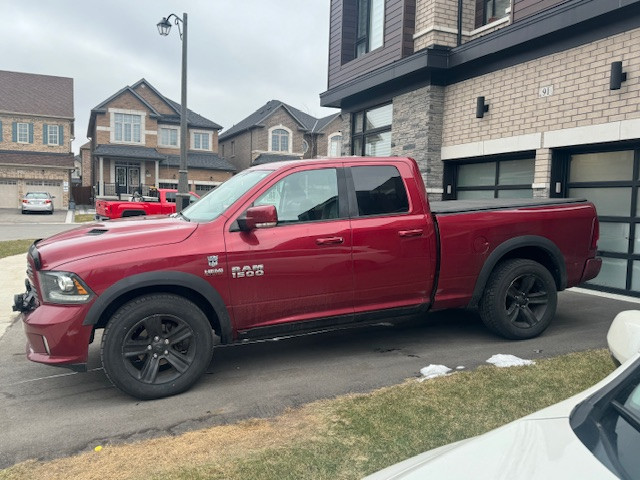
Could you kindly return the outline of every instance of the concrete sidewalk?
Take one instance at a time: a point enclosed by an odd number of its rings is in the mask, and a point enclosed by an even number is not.
[[[0,339],[8,328],[17,318],[18,312],[12,312],[13,300],[14,294],[26,292],[25,285],[27,262],[27,254],[25,253],[0,259],[0,273],[3,277],[2,284],[0,288]]]

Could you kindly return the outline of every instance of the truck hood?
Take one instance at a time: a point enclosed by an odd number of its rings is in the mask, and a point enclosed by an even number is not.
[[[100,223],[91,223],[53,236],[38,242],[37,248],[40,255],[43,269],[54,269],[68,262],[103,254],[177,243],[181,242],[190,236],[198,227],[198,223],[190,223],[181,219],[163,216],[153,217],[136,217],[136,219],[112,220]]]

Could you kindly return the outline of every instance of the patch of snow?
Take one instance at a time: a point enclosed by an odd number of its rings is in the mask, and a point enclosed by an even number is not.
[[[447,375],[447,374],[453,370],[443,365],[437,365],[431,364],[421,369],[420,372],[423,376],[419,381],[423,381],[429,379]]]
[[[522,359],[518,357],[513,355],[503,354],[497,354],[485,361],[487,362],[501,368],[516,366],[523,366],[532,365],[536,363],[531,360]]]
[[[457,365],[456,370],[462,370],[466,368],[465,366],[458,366]]]

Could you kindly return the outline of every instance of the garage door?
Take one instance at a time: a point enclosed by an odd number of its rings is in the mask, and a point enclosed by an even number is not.
[[[54,208],[59,209],[63,208],[63,187],[61,181],[47,180],[25,180],[25,193],[29,191],[44,191],[48,192],[55,197],[54,200]]]
[[[20,200],[18,192],[18,179],[0,179],[0,208],[20,208]]]
[[[598,289],[640,296],[640,170],[640,149],[629,150],[573,154],[569,156],[566,196],[587,198],[595,204],[600,222],[600,238],[598,244],[598,255],[602,257],[603,263],[600,274],[588,283]]]

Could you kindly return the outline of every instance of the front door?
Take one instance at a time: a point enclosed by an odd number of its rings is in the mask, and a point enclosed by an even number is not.
[[[136,191],[141,193],[140,176],[140,167],[138,166],[116,165],[115,169],[116,185],[116,194],[126,194],[131,195]]]
[[[269,188],[246,206],[274,205],[278,213],[278,223],[276,227],[256,229],[250,232],[227,231],[225,235],[228,257],[230,294],[234,319],[239,330],[244,330],[318,318],[352,314],[353,280],[351,254],[351,237],[346,200],[339,193],[338,183],[344,184],[341,169],[304,167],[293,172],[286,172]]]

